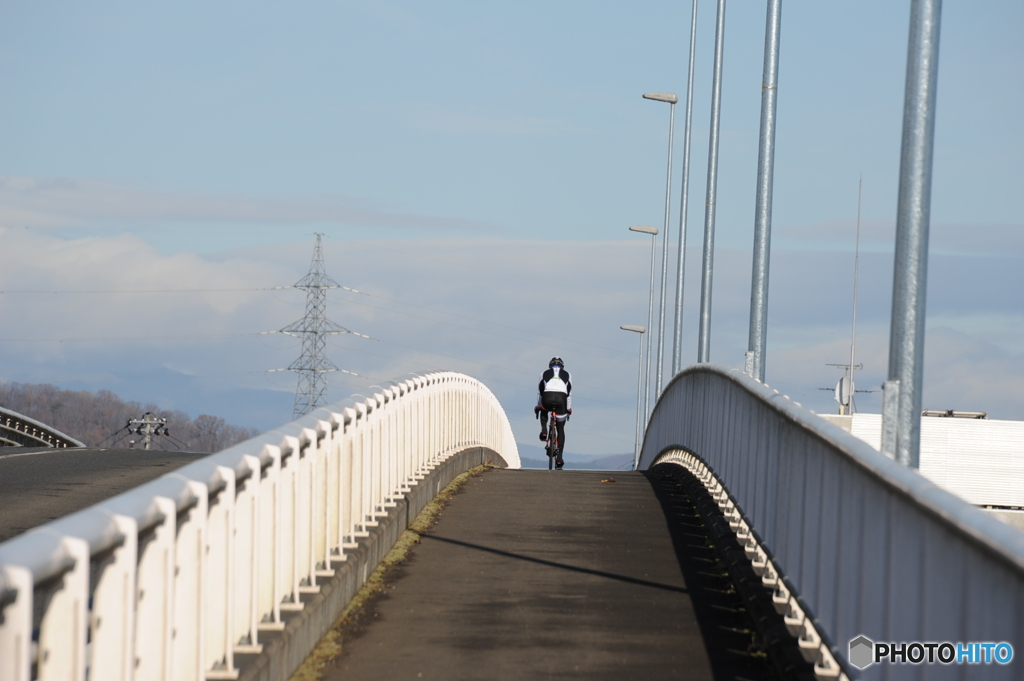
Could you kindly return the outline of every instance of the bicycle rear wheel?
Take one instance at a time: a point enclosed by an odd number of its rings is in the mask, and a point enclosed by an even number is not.
[[[545,448],[548,459],[548,470],[552,470],[558,453],[557,428],[557,421],[553,410],[550,414],[548,428],[547,443]]]

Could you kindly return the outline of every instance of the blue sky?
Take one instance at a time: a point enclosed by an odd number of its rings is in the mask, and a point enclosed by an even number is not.
[[[635,343],[617,325],[645,322],[647,251],[624,230],[629,224],[662,224],[668,107],[639,98],[647,90],[684,92],[690,3],[558,2],[408,2],[176,2],[9,2],[0,7],[0,239],[2,290],[175,289],[198,281],[254,288],[292,283],[307,267],[313,231],[324,231],[334,279],[420,306],[423,318],[339,308],[367,326],[358,330],[399,343],[382,359],[339,345],[339,356],[372,376],[445,365],[506,383],[494,389],[512,405],[530,401],[531,379],[550,354],[578,355],[584,385],[611,391],[593,405],[593,431],[582,413],[574,421],[581,452],[601,454],[630,448]],[[867,385],[884,378],[909,3],[878,2],[785,4],[783,10],[768,379],[823,412],[833,407],[822,388],[836,381],[824,361],[840,361],[848,329],[857,177],[864,177],[864,270],[861,314]],[[1018,124],[1024,105],[1024,4],[944,2],[935,161],[929,343],[926,394],[934,407],[987,408],[1004,418],[1023,418],[1024,276],[1024,139]],[[235,334],[281,327],[301,315],[302,298],[228,295],[61,294],[49,297],[7,293],[1,296],[0,380],[45,380],[227,415],[240,424],[272,428],[277,410],[289,417],[291,379],[243,373],[289,364],[289,347],[247,346],[249,337],[183,343],[166,339],[197,324]],[[739,366],[745,346],[765,5],[733,0],[727,12],[713,360]],[[690,362],[705,178],[714,4],[705,0],[699,12],[687,269],[686,361]],[[564,330],[537,337],[547,291],[564,290]],[[682,109],[678,107],[672,227],[677,221]],[[113,337],[104,350],[72,338]],[[361,387],[339,378],[333,396]],[[485,331],[496,323],[519,330],[502,336]],[[582,355],[591,344],[605,348],[602,358]],[[163,341],[140,341],[142,327]],[[59,267],[45,253],[68,254]],[[536,437],[520,422],[519,438]],[[611,422],[616,433],[594,434]]]

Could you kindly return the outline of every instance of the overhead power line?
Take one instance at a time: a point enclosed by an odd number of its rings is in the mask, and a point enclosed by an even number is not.
[[[274,287],[237,288],[205,288],[183,289],[54,289],[50,290],[38,289],[26,289],[0,290],[0,295],[5,294],[163,294],[186,293],[215,293],[238,292],[256,292],[282,290],[300,288],[296,286],[276,286]],[[362,293],[362,291],[347,287],[338,285],[329,288],[336,288],[355,293]]]
[[[256,331],[246,333],[217,334],[174,336],[123,336],[91,337],[45,338],[0,338],[0,342],[29,342],[36,343],[49,342],[53,343],[76,342],[104,342],[127,341],[167,341],[223,339],[262,335]]]

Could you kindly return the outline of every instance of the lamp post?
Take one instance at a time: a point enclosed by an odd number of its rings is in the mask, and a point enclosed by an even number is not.
[[[755,222],[748,349],[746,357],[746,373],[763,383],[765,378],[765,363],[772,203],[778,72],[781,13],[781,0],[769,0],[767,12],[763,75]]]
[[[896,228],[896,239],[890,335],[888,379],[883,385],[883,408],[882,451],[909,468],[919,468],[920,427],[922,400],[925,311],[935,116],[941,10],[941,0],[912,0],[908,46]]]
[[[650,283],[649,303],[648,324],[646,328],[650,330],[653,317],[653,295],[655,258],[656,236],[659,230],[655,227],[641,225],[628,227],[630,231],[648,234],[652,236]],[[644,387],[644,419],[649,413],[649,404],[651,361],[651,341],[649,333],[646,342],[647,357]]]
[[[634,332],[641,334],[639,346],[638,365],[638,383],[637,404],[635,430],[634,459],[633,470],[637,468],[640,450],[640,433],[641,421],[640,402],[642,379],[643,336],[646,332],[646,327],[638,325],[621,325],[620,329]]]
[[[680,205],[678,247],[678,260],[675,303],[672,371],[673,377],[682,367],[682,314],[685,268],[685,251],[686,247],[690,156],[695,50],[696,28],[698,1],[692,0],[690,43],[688,69],[683,146],[682,179]]]
[[[698,363],[710,362],[710,335],[714,246],[718,167],[718,156],[720,129],[720,113],[724,40],[725,4],[727,0],[718,0],[714,54],[711,119],[709,137],[708,164],[701,284],[701,298],[698,337]]]
[[[666,192],[662,246],[663,254],[661,270],[661,283],[660,292],[656,378],[655,395],[660,396],[662,384],[663,359],[664,349],[666,290],[668,251],[668,242],[670,211],[672,164],[674,124],[674,109],[678,99],[676,95],[671,93],[652,92],[643,94],[643,99],[670,103],[670,112],[667,171]]]

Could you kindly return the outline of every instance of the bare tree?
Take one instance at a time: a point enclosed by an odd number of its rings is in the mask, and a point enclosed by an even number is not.
[[[203,452],[216,452],[258,435],[260,430],[227,424],[223,418],[205,414],[199,415],[193,420],[183,411],[160,410],[156,405],[122,400],[111,391],[101,390],[95,394],[85,391],[62,390],[51,384],[30,384],[0,381],[0,405],[49,425],[91,446],[96,446],[124,427],[129,418],[137,417],[148,411],[160,418],[166,418],[169,432],[192,451]]]

